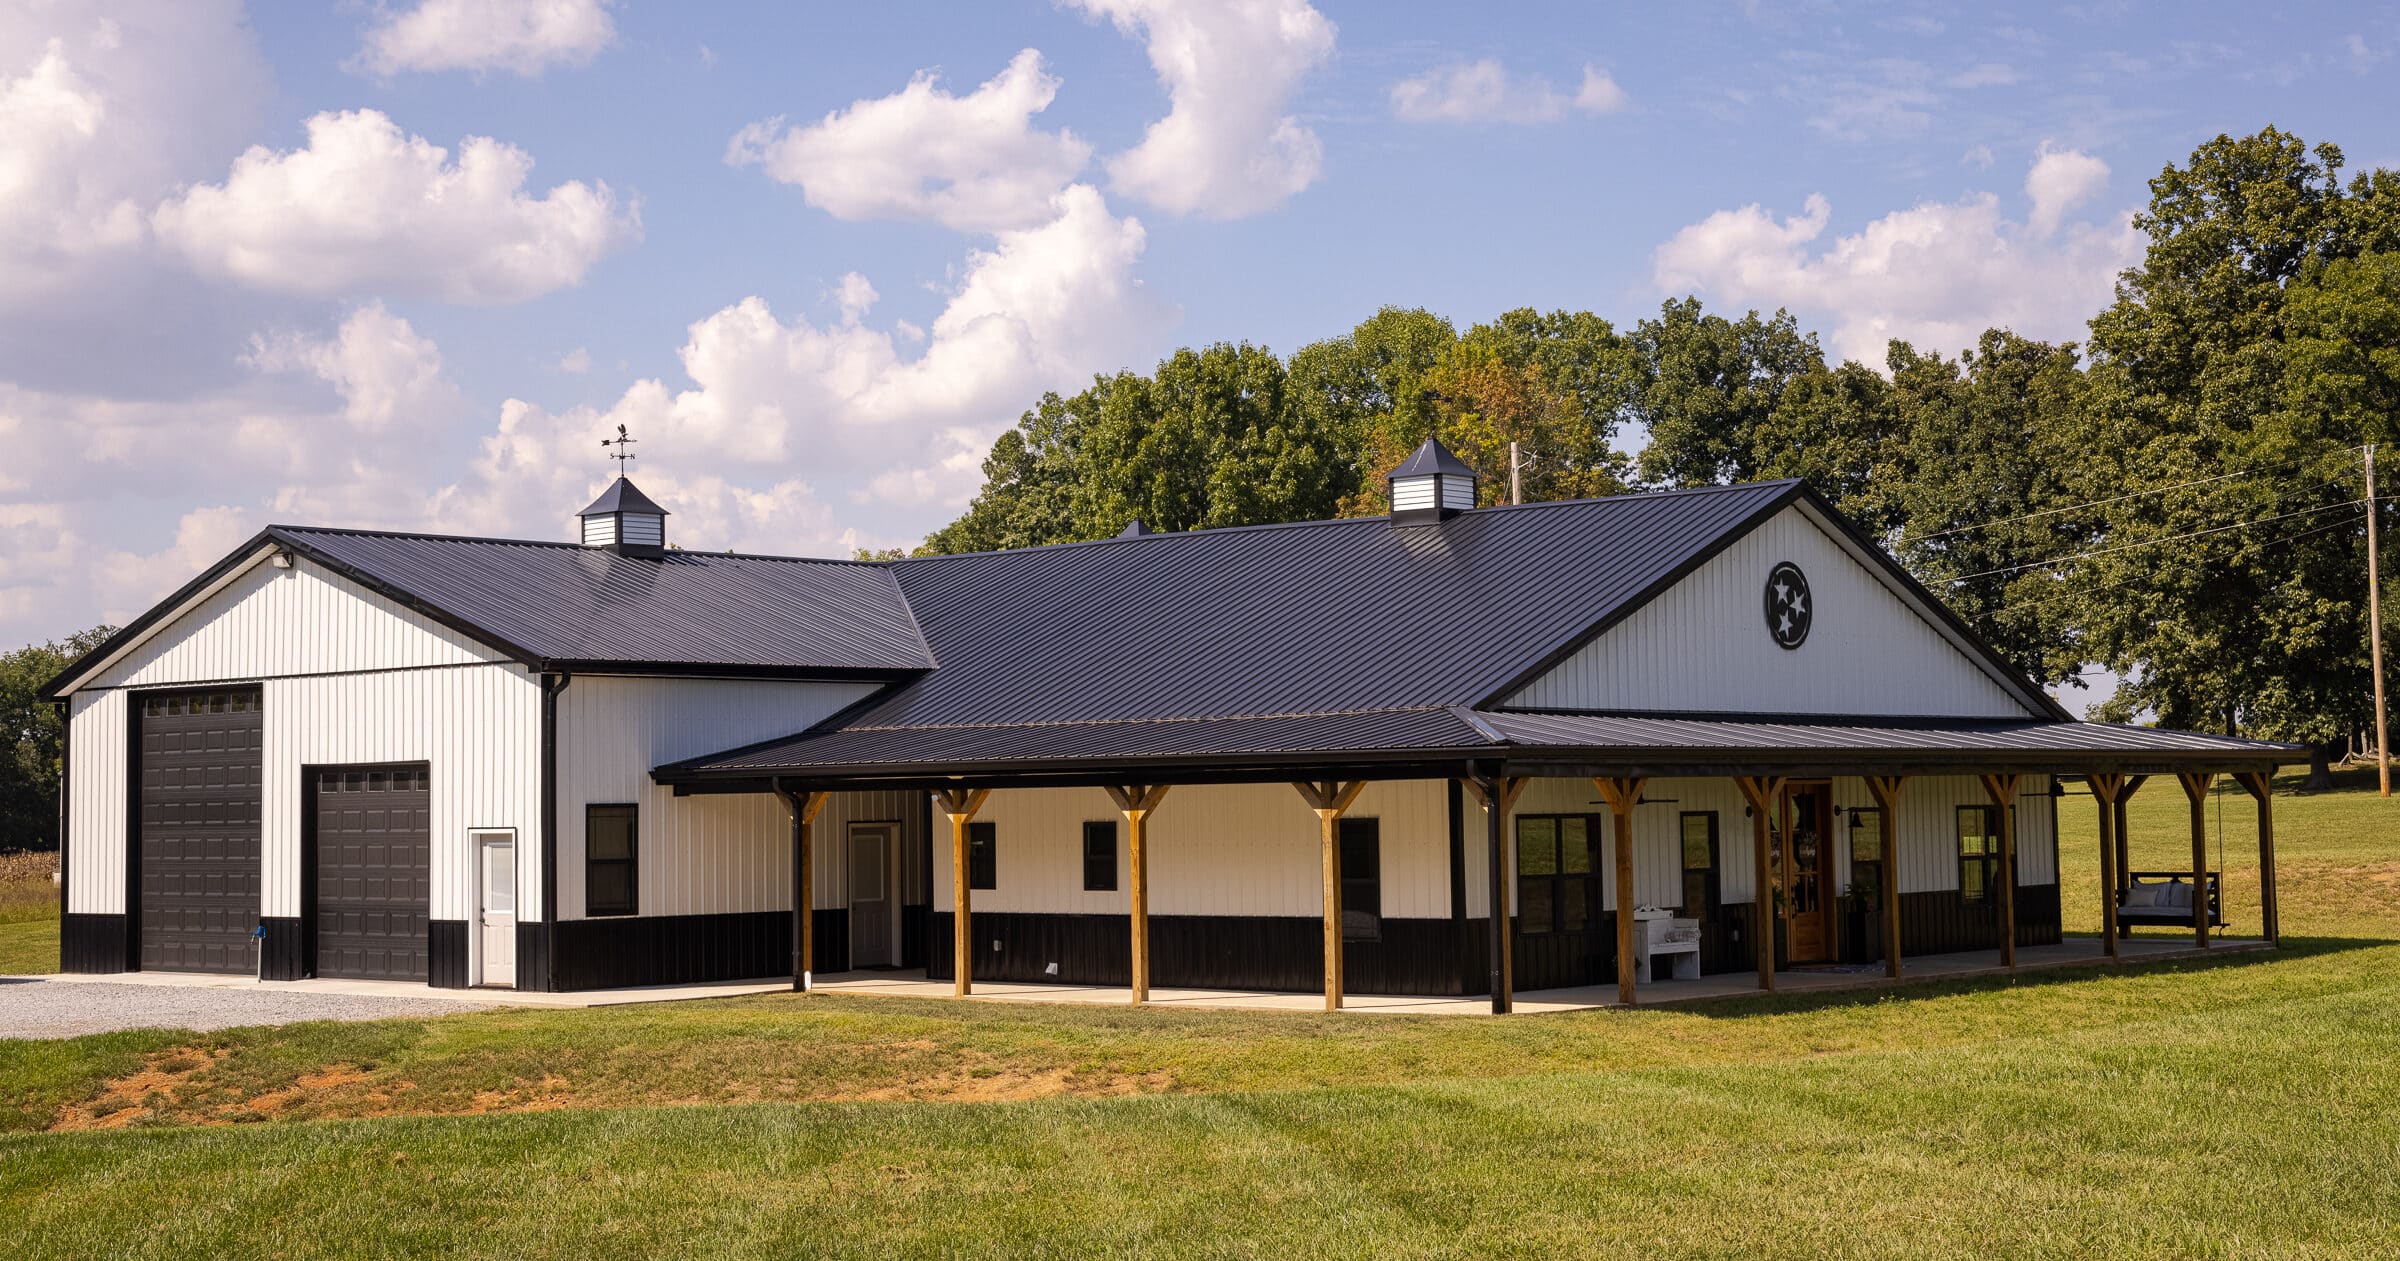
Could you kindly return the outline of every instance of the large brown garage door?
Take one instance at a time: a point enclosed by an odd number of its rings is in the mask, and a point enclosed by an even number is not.
[[[138,939],[141,969],[249,973],[255,967],[250,935],[260,916],[261,710],[257,689],[232,689],[192,694],[139,697]]]
[[[423,765],[367,768],[326,768],[315,773],[313,787],[313,841],[315,874],[316,972],[319,976],[425,980],[428,976],[428,930],[430,879],[429,770]]]

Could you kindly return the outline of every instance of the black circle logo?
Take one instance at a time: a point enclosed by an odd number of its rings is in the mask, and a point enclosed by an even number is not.
[[[1770,571],[1764,593],[1765,618],[1772,637],[1779,646],[1787,650],[1799,648],[1808,637],[1813,617],[1813,605],[1807,581],[1799,568],[1790,562],[1781,562]]]

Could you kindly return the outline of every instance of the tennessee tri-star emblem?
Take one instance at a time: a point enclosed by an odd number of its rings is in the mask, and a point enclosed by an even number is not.
[[[1764,594],[1765,618],[1772,637],[1779,646],[1787,650],[1799,648],[1808,637],[1813,616],[1813,605],[1807,581],[1798,567],[1790,562],[1776,564],[1769,574]]]

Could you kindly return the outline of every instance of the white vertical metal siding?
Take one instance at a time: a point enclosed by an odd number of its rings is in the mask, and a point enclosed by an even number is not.
[[[812,901],[815,908],[840,908],[848,906],[848,836],[851,823],[895,823],[899,829],[899,852],[895,875],[900,905],[924,905],[926,880],[924,816],[926,794],[910,791],[834,793],[823,807],[812,829],[813,867]],[[948,826],[946,818],[937,815],[934,820],[939,842],[938,870],[948,879]],[[788,843],[789,814],[778,809]],[[788,893],[780,905],[789,907]]]
[[[505,660],[501,654],[306,561],[297,559],[289,570],[261,563],[170,623],[83,686],[87,688],[178,684],[376,669],[463,665]]]
[[[126,695],[119,691],[85,692],[72,695],[69,722],[68,846],[69,882],[67,911],[83,914],[125,913],[125,871],[128,733]]]
[[[1318,819],[1288,783],[1176,786],[1148,823],[1150,909],[1155,915],[1314,916],[1323,913]],[[995,823],[995,889],[975,891],[975,909],[999,912],[1122,914],[1127,910],[1129,859],[1121,815],[1102,789],[995,790],[977,818]],[[1382,914],[1397,918],[1447,918],[1450,912],[1446,789],[1442,781],[1383,781],[1369,784],[1345,817],[1379,819]],[[1111,893],[1082,890],[1082,823],[1118,820],[1119,888]],[[948,821],[937,813],[932,904],[943,912],[951,908]]]
[[[1881,576],[1854,557],[1795,505],[1762,525],[1510,698],[1508,704],[1531,708],[1998,717],[2038,716],[1980,660],[1953,642]],[[1764,621],[1763,588],[1770,570],[1784,560],[1801,566],[1815,605],[1810,635],[1798,649],[1784,649],[1773,640]]]
[[[431,765],[431,916],[437,919],[471,919],[475,896],[471,830],[513,830],[519,838],[520,915],[530,920],[539,914],[539,680],[513,664],[469,668],[269,680],[263,684],[264,752],[261,885],[265,916],[290,917],[300,914],[300,864],[306,766],[421,761]]]
[[[584,916],[584,811],[588,804],[633,803],[639,805],[638,900],[643,915],[710,914],[790,908],[790,828],[787,808],[772,794],[684,796],[651,781],[650,772],[656,765],[801,731],[873,691],[874,684],[728,679],[683,679],[577,676],[558,700],[558,892],[562,919]]]

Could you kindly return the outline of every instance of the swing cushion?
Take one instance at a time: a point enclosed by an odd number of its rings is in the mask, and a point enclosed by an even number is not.
[[[2122,904],[2125,909],[2152,908],[2160,905],[2160,895],[2167,886],[2134,881],[2124,896]]]

